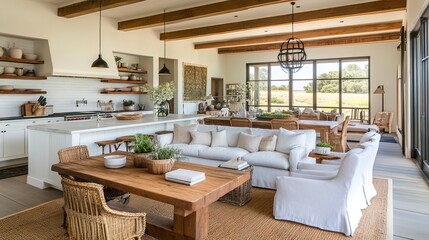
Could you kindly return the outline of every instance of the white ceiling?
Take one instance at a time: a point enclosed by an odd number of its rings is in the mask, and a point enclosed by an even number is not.
[[[147,0],[142,2],[103,11],[103,15],[120,21],[162,13],[165,7],[167,12],[202,5],[224,1],[222,0]],[[262,7],[254,8],[238,12],[203,18],[167,25],[167,32],[185,29],[242,21],[273,16],[291,14],[291,4],[288,2]],[[317,29],[347,26],[376,23],[385,22],[399,21],[403,19],[405,15],[405,11],[395,12],[352,17],[297,24],[294,27],[296,32]],[[204,37],[193,38],[191,41],[200,43],[201,42],[239,38],[289,32],[291,31],[290,25],[283,25],[244,31]],[[376,1],[381,0],[300,0],[295,4],[301,8],[294,9],[296,13],[341,6]],[[35,0],[63,6],[83,0]],[[161,33],[163,29],[160,27],[153,27],[154,31]],[[72,17],[69,21],[73,21]]]

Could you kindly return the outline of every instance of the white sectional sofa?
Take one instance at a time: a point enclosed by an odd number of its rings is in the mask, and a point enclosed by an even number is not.
[[[224,162],[239,157],[254,166],[252,182],[252,186],[275,189],[277,176],[288,176],[290,171],[297,169],[298,164],[302,162],[311,163],[315,163],[315,159],[307,157],[309,152],[315,148],[316,140],[316,134],[314,130],[298,130],[290,131],[282,129],[278,130],[251,128],[208,125],[183,126],[175,125],[175,129],[174,133],[159,135],[157,138],[161,145],[174,147],[182,150],[182,155],[184,155],[189,162],[212,166],[218,166]],[[261,145],[261,140],[267,143],[266,139],[268,139],[268,145]],[[217,136],[225,134],[222,138]]]

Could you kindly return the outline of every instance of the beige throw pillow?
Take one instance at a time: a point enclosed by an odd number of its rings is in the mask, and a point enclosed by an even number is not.
[[[277,141],[277,137],[276,135],[272,135],[272,136],[263,137],[259,145],[259,151],[274,151],[276,146]]]
[[[211,133],[209,132],[200,132],[192,130],[190,130],[191,137],[192,139],[190,143],[191,145],[194,144],[198,144],[203,145],[210,146],[211,142]]]
[[[213,131],[211,133],[211,147],[228,147],[227,139],[226,130],[221,130],[223,131],[217,131],[219,132]]]
[[[257,152],[259,149],[259,145],[261,141],[262,137],[261,135],[252,135],[241,132],[239,136],[238,141],[237,147],[242,148],[250,152]]]
[[[276,151],[284,153],[289,154],[291,149],[301,146],[301,147],[305,147],[306,140],[306,136],[303,132],[298,134],[294,132],[281,128],[280,127],[276,146]]]
[[[192,139],[191,137],[190,130],[194,130],[194,132],[197,128],[197,124],[187,125],[183,126],[178,124],[174,124],[174,130],[173,144],[188,144],[190,143]]]

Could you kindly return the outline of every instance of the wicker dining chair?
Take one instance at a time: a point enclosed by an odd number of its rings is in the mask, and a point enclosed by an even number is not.
[[[299,124],[297,120],[289,119],[272,119],[271,122],[271,127],[272,129],[276,129],[283,128],[289,130],[298,130],[299,128]]]
[[[252,123],[250,119],[242,117],[231,117],[230,120],[230,125],[234,127],[247,127],[251,128],[252,127]]]
[[[329,141],[331,145],[335,146],[335,151],[338,152],[346,152],[349,150],[349,146],[347,144],[347,129],[350,122],[350,116],[347,116],[343,122],[342,125],[342,129],[340,134],[338,133],[331,133],[329,136]]]
[[[110,209],[104,200],[103,186],[99,184],[87,182],[79,182],[66,178],[62,178],[62,184],[64,192],[64,199],[65,203],[64,208],[67,215],[68,226],[67,230],[68,234],[71,239],[98,239],[102,240],[119,239],[141,239],[145,232],[146,224],[146,213],[143,212],[135,213]]]
[[[68,147],[61,149],[58,151],[59,161],[61,163],[66,163],[74,161],[78,161],[83,160],[89,158],[89,153],[88,149],[86,145],[77,145],[79,146]],[[130,194],[127,192],[108,187],[104,187],[104,192],[105,200],[107,201],[114,200],[122,202],[125,204],[129,203]],[[74,180],[73,176],[63,176],[61,177],[66,177]]]
[[[205,118],[204,119],[204,125],[218,125],[227,126],[231,126],[230,124],[230,120],[227,118],[223,119],[218,117],[207,117]]]

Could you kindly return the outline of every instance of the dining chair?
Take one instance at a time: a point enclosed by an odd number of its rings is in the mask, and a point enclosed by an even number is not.
[[[146,224],[146,213],[142,212],[135,213],[122,210],[113,210],[108,206],[104,200],[103,186],[99,184],[88,182],[79,182],[66,178],[62,178],[62,184],[64,192],[64,208],[67,215],[68,228],[67,229],[68,234],[71,239],[136,239],[141,239],[145,232]]]
[[[319,120],[319,115],[316,113],[304,113],[300,115],[299,118],[301,120]]]
[[[343,122],[342,124],[341,133],[331,133],[329,136],[329,141],[331,145],[335,146],[335,151],[338,152],[346,152],[350,149],[349,148],[347,144],[347,129],[349,125],[350,121],[350,116],[347,116]]]
[[[387,128],[388,133],[391,133],[392,129],[391,129],[393,117],[393,112],[377,112],[375,116],[374,117],[373,124],[378,126],[384,133],[386,130]]]
[[[228,118],[222,119],[218,117],[208,117],[204,118],[204,124],[207,125],[214,125],[231,126]]]
[[[242,117],[231,117],[230,120],[230,125],[234,127],[247,127],[251,128],[252,127],[252,123],[250,119]]]
[[[298,130],[299,128],[299,124],[297,120],[289,119],[272,119],[271,122],[271,127],[272,129],[276,129],[283,128],[289,130]]]
[[[84,160],[89,158],[89,153],[88,149],[86,145],[77,145],[79,146],[67,147],[59,150],[58,153],[59,159],[59,163],[66,163]],[[129,203],[130,197],[130,193],[108,187],[103,187],[105,202],[113,200],[121,202],[125,205]],[[66,178],[74,180],[83,181],[80,179],[74,178],[73,176],[61,175],[62,179]],[[68,223],[66,221],[66,213],[64,219],[64,227],[67,227]]]

